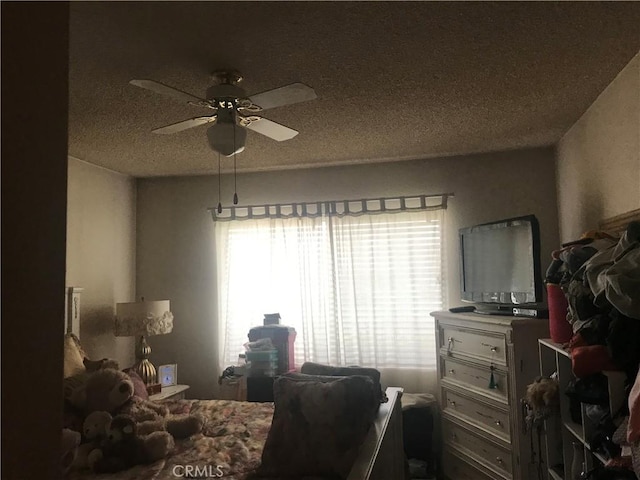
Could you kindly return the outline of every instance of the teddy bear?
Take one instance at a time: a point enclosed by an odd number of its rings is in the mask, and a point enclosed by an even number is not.
[[[119,370],[108,368],[93,371],[87,378],[85,382],[74,390],[70,397],[70,402],[75,406],[82,409],[86,415],[98,411],[108,412],[113,416],[123,414],[131,416],[136,424],[136,428],[141,435],[146,435],[154,431],[161,431],[165,430],[175,438],[186,438],[202,430],[203,420],[201,416],[195,415],[182,415],[178,416],[170,415],[166,406],[133,395],[134,389],[133,383],[127,374]]]
[[[62,454],[61,461],[61,466],[62,474],[65,475],[70,471],[77,457],[78,447],[80,443],[81,437],[80,433],[70,429],[63,428],[62,432],[61,449]]]
[[[82,432],[82,443],[79,445],[76,457],[73,463],[73,468],[77,469],[92,468],[98,457],[100,447],[102,443],[107,437],[108,429],[112,419],[111,415],[107,412],[101,411],[96,411],[87,415],[83,423]]]
[[[106,430],[106,436],[101,443],[101,447],[90,454],[95,458],[91,466],[93,471],[97,473],[112,473],[121,471],[140,464],[149,464],[166,457],[174,446],[174,439],[167,431],[156,431],[144,436],[138,434],[136,422],[130,415],[121,414],[111,418]]]
[[[532,384],[528,385],[526,391],[525,400],[531,409],[526,419],[528,424],[538,425],[551,415],[559,400],[559,388],[558,381],[554,378],[537,377]]]
[[[116,359],[105,358],[98,360],[92,360],[86,357],[82,360],[84,365],[86,373],[90,373],[100,369],[109,368],[119,370],[119,365]]]

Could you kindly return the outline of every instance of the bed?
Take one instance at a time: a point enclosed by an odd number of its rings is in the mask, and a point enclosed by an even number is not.
[[[249,480],[285,478],[305,478],[314,479],[327,478],[320,475],[289,475],[286,468],[277,476],[273,471],[259,471],[267,438],[273,447],[276,426],[270,436],[274,414],[274,403],[260,403],[223,400],[205,400],[181,399],[164,401],[170,412],[176,414],[199,414],[206,420],[202,432],[185,439],[177,440],[174,450],[167,458],[148,465],[139,465],[116,474],[97,474],[84,470],[71,470],[65,478],[76,480],[138,479],[159,480],[182,478],[220,478],[238,480]],[[360,445],[354,446],[355,458],[346,475],[330,478],[345,478],[349,480],[400,480],[405,478],[405,460],[402,440],[401,387],[388,387],[385,392],[388,400],[381,404],[369,429]],[[71,287],[66,292],[67,317],[65,333],[73,333],[79,337],[80,311],[80,297],[82,289]],[[295,452],[291,451],[291,462],[280,462],[296,464]],[[334,438],[326,438],[326,445],[332,445]],[[283,429],[281,422],[277,428]]]

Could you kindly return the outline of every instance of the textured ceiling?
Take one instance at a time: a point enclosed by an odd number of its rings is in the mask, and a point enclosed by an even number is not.
[[[208,148],[205,125],[171,135],[154,135],[150,130],[189,118],[210,114],[210,110],[188,105],[127,84],[132,79],[152,79],[204,98],[213,70],[236,69],[245,76],[241,85],[248,95],[299,81],[314,87],[318,99],[265,111],[264,116],[301,132],[294,139],[280,143],[248,131],[245,151],[237,156],[238,172],[365,162],[390,161],[554,144],[640,49],[640,2],[325,2],[71,2],[69,154],[74,157],[137,177],[217,173],[217,155]],[[231,168],[232,160],[223,157],[223,172]]]

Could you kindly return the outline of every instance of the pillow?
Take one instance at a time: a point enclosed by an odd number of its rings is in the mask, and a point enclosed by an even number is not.
[[[302,366],[300,371],[304,374],[328,376],[341,376],[362,375],[370,377],[373,381],[376,394],[380,403],[384,403],[388,400],[380,385],[380,373],[377,369],[362,367],[337,367],[311,362],[305,362]]]
[[[261,465],[257,472],[260,477],[290,477],[319,476],[334,478],[346,478],[358,454],[359,449],[375,417],[379,404],[371,378],[364,376],[314,378],[306,375],[280,376],[274,383],[274,397],[275,409],[271,427],[263,451]]]
[[[73,333],[67,333],[64,337],[64,378],[70,377],[84,372],[85,368],[83,361],[85,355],[78,339]]]
[[[63,395],[65,400],[69,400],[76,389],[82,387],[86,382],[90,374],[87,371],[72,375],[63,379]]]
[[[75,375],[70,376],[63,379],[63,394],[64,398],[63,409],[63,428],[67,428],[75,431],[82,432],[82,428],[85,415],[81,408],[76,407],[72,402],[73,392],[84,385],[89,375],[87,372],[82,372]]]

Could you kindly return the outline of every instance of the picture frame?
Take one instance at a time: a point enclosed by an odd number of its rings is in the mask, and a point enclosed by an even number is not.
[[[164,387],[172,386],[177,384],[177,364],[167,364],[158,366],[158,382]]]

